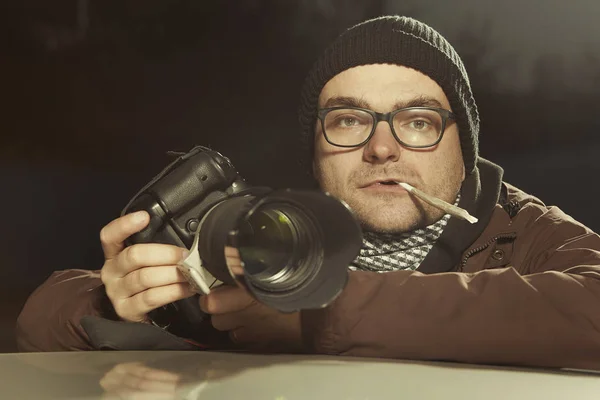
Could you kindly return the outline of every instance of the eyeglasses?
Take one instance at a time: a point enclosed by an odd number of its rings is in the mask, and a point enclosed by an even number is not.
[[[367,109],[352,107],[332,107],[318,110],[318,114],[325,138],[330,144],[340,147],[360,147],[369,141],[375,132],[377,124],[381,121],[386,121],[390,126],[394,138],[405,147],[414,148],[425,148],[434,146],[440,142],[449,119],[456,120],[456,115],[445,109],[429,107],[412,107],[395,110],[389,113],[380,113]]]

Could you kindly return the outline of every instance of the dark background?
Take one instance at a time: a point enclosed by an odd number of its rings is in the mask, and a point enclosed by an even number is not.
[[[13,324],[26,298],[52,271],[69,268],[100,269],[103,260],[98,238],[101,227],[117,216],[130,197],[169,161],[166,150],[187,150],[197,144],[208,145],[227,155],[250,182],[275,187],[303,187],[309,183],[296,161],[300,157],[296,110],[302,78],[325,45],[350,25],[381,14],[398,13],[413,16],[433,26],[448,38],[465,61],[482,118],[481,155],[504,166],[506,180],[559,207],[594,230],[600,229],[600,213],[596,207],[600,114],[600,29],[595,21],[600,8],[594,1],[503,0],[426,1],[250,0],[212,2],[175,0],[22,0],[0,11],[0,25],[8,31],[0,37],[1,58],[0,85],[3,101],[0,113],[0,164],[2,224],[0,246],[0,352],[14,351]]]

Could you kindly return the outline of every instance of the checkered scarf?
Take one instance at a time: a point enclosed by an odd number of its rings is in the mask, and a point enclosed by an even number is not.
[[[349,268],[353,270],[371,271],[380,273],[401,270],[416,270],[441,235],[450,218],[450,214],[445,214],[440,220],[424,228],[401,234],[382,234],[371,232],[363,232],[363,246],[358,256]],[[454,203],[458,205],[460,195]]]

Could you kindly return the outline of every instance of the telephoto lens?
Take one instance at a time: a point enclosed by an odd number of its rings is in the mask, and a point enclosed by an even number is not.
[[[205,268],[216,278],[225,283],[232,284],[236,281],[246,287],[259,301],[281,311],[288,312],[327,306],[343,289],[347,280],[347,268],[357,256],[362,244],[362,232],[359,224],[346,204],[324,192],[285,189],[273,191],[259,196],[248,195],[226,199],[213,208],[204,216],[199,233],[199,250]],[[227,266],[224,253],[224,246],[230,246],[237,249],[242,263],[242,268],[234,271]]]

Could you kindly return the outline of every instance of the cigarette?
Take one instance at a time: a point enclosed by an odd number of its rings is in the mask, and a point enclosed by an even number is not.
[[[414,187],[407,183],[399,182],[398,184],[408,191],[429,204],[442,210],[451,215],[469,222],[473,224],[479,221],[477,218],[471,215],[465,210],[461,208],[446,202],[433,196],[429,195]]]

